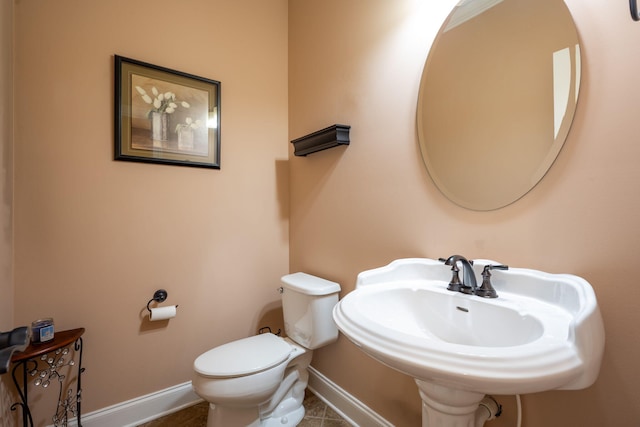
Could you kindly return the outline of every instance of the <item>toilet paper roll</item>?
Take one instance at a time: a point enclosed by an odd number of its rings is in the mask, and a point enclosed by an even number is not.
[[[171,306],[159,307],[150,309],[149,320],[152,321],[164,320],[172,318],[176,316],[177,312],[177,308],[176,304]]]

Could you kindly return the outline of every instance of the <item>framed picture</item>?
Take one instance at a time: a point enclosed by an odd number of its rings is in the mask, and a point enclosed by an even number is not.
[[[220,169],[220,82],[126,58],[115,55],[115,160],[135,161]]]

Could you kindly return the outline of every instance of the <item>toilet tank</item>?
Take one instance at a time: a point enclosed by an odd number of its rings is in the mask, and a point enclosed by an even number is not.
[[[338,336],[338,330],[332,318],[332,309],[338,301],[338,294],[340,290],[340,284],[304,273],[299,272],[282,276],[282,300],[285,330],[287,336],[307,349],[315,349],[335,341]]]

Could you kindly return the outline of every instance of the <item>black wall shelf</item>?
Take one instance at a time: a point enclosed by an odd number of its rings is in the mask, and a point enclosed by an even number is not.
[[[299,156],[304,156],[341,145],[349,145],[350,141],[349,136],[350,126],[347,125],[337,124],[315,132],[300,138],[295,139],[290,142],[294,145],[294,155]]]

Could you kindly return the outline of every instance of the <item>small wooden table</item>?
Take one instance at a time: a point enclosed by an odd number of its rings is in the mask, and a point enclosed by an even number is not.
[[[20,397],[21,401],[15,403],[10,407],[13,412],[19,405],[22,409],[23,427],[33,426],[33,421],[28,404],[28,376],[34,377],[33,382],[35,386],[48,387],[51,379],[58,379],[60,387],[57,410],[53,418],[54,426],[66,426],[68,422],[68,411],[77,417],[77,427],[81,427],[81,375],[84,371],[82,364],[82,351],[83,343],[81,337],[86,329],[79,328],[70,330],[55,332],[53,340],[43,343],[31,344],[22,352],[15,352],[11,360],[15,365],[12,370],[12,378]],[[77,388],[75,396],[70,387],[67,391],[66,397],[62,392],[64,375],[58,371],[62,368],[75,366],[73,355],[66,357],[70,351],[68,347],[73,343],[73,350],[79,354],[78,363]],[[17,371],[22,366],[22,384],[18,381]],[[43,370],[39,369],[42,364]]]

